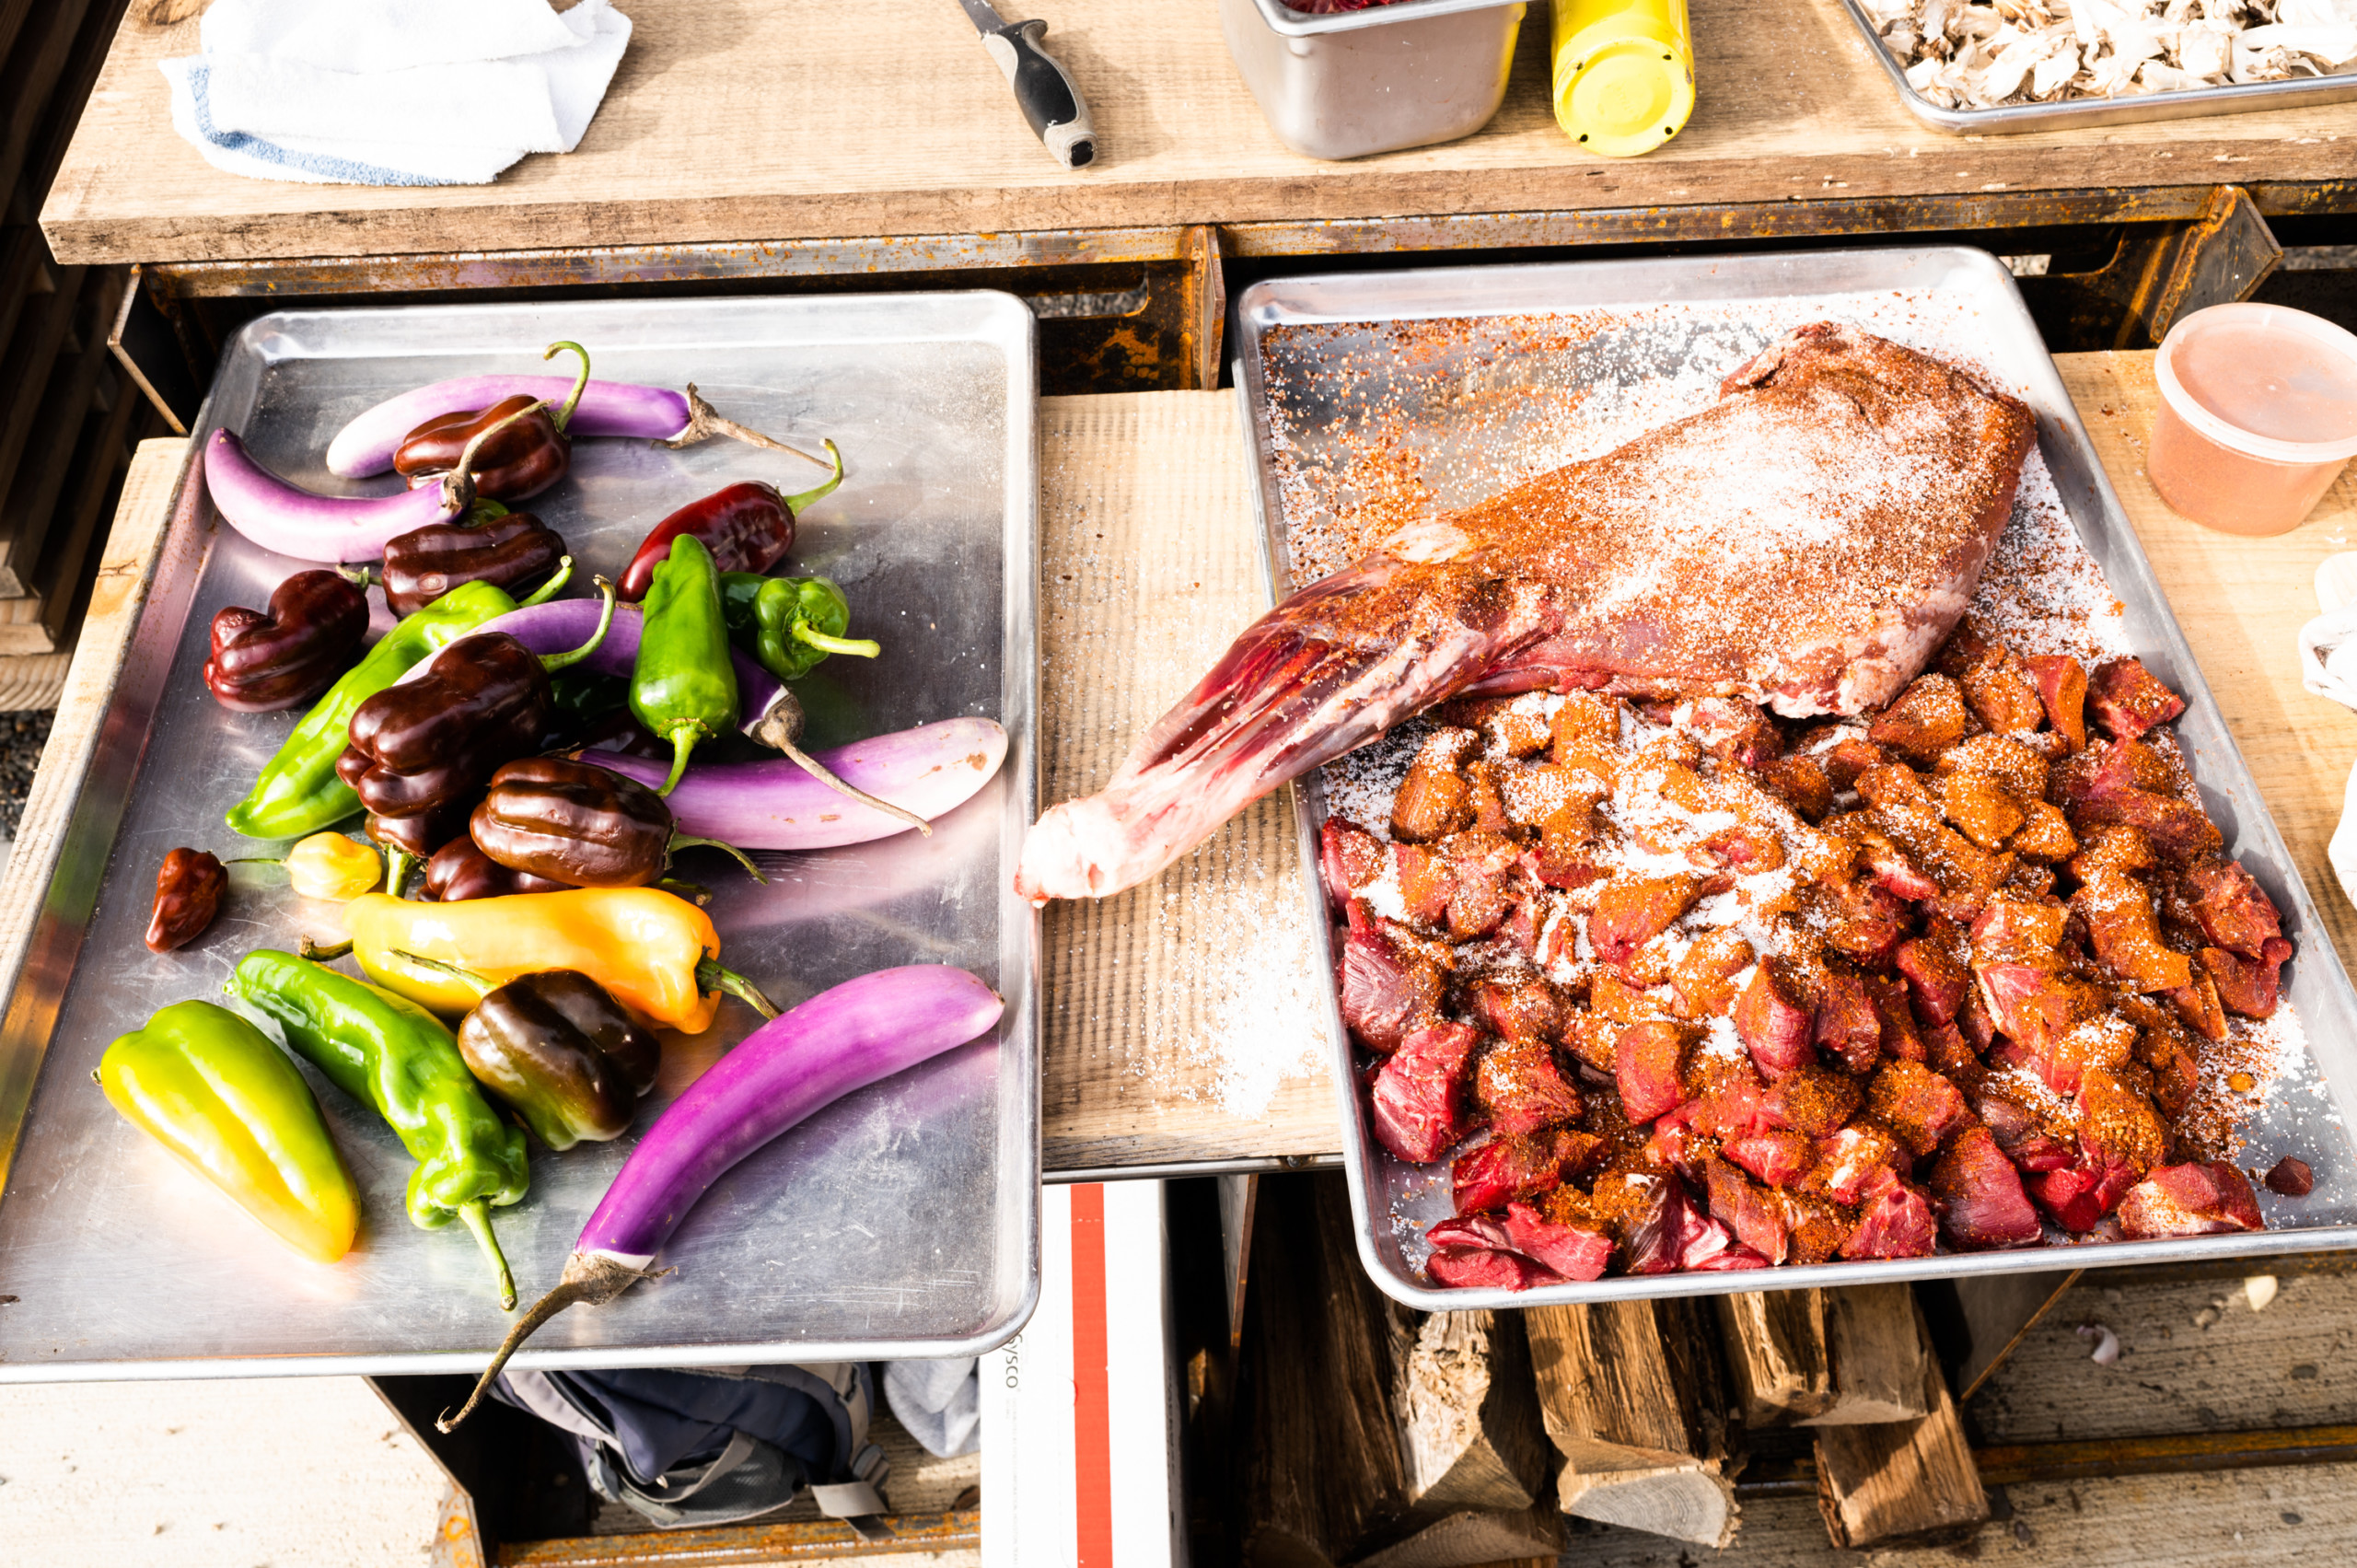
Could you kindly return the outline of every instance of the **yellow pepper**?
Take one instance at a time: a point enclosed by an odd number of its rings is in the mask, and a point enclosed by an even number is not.
[[[301,897],[343,901],[375,889],[383,878],[383,860],[377,850],[339,832],[322,831],[301,840],[287,854],[284,861],[292,890]]]
[[[456,1016],[470,1010],[489,990],[528,973],[573,969],[591,977],[631,1010],[656,1025],[698,1034],[712,1025],[724,990],[772,1016],[774,1010],[748,981],[717,965],[720,940],[711,919],[696,906],[656,888],[573,889],[442,903],[403,900],[380,893],[366,894],[344,906],[354,957],[371,980],[438,1013]]]

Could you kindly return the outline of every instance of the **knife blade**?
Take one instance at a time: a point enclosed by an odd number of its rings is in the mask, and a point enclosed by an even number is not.
[[[1095,156],[1095,134],[1085,99],[1066,68],[1039,42],[1047,30],[1047,22],[1036,18],[1008,25],[987,0],[959,0],[987,50],[1008,80],[1026,120],[1051,155],[1069,169],[1089,165]]]

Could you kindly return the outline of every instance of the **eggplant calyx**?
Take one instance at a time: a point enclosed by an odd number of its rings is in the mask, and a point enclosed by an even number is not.
[[[759,433],[723,416],[701,397],[694,383],[690,382],[684,389],[690,412],[688,424],[679,436],[658,441],[656,444],[675,450],[698,444],[714,435],[726,436],[761,448],[791,453],[817,466],[827,466],[827,460]]]

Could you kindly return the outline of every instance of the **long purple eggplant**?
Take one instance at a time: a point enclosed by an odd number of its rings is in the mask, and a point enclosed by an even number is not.
[[[809,850],[865,842],[908,830],[909,822],[842,797],[788,758],[743,762],[702,763],[691,769],[667,799],[679,830],[748,849]],[[844,781],[929,821],[965,803],[996,774],[1006,752],[1006,733],[994,720],[961,716],[811,754],[816,761]],[[616,752],[588,750],[581,759],[653,786],[668,777],[668,763]]]
[[[435,1423],[448,1434],[473,1410],[508,1359],[539,1327],[573,1304],[603,1305],[653,1272],[655,1258],[703,1193],[737,1162],[842,1097],[975,1040],[996,1025],[1004,1000],[970,972],[949,966],[915,965],[877,971],[837,985],[767,1022],[725,1056],[656,1118],[636,1145],[582,1232],[556,1285],[514,1323],[466,1403]]]
[[[564,652],[586,642],[596,628],[603,608],[599,599],[567,598],[523,608],[483,623],[478,633],[502,632],[515,637],[531,651],[544,656]],[[783,685],[754,659],[732,648],[731,656],[738,685],[741,731],[759,743],[784,750],[776,737],[799,738],[801,709]],[[628,679],[634,667],[642,623],[637,606],[618,605],[605,641],[578,665],[581,669]],[[403,679],[416,678],[423,666]]]
[[[205,445],[205,482],[215,506],[233,528],[264,548],[300,560],[337,563],[371,561],[380,557],[388,540],[455,515],[464,507],[453,505],[446,486],[435,484],[377,498],[324,497],[292,485],[256,463],[235,433],[217,429]]]
[[[486,408],[510,396],[528,395],[556,405],[573,390],[573,377],[500,374],[443,380],[394,397],[360,413],[335,436],[327,453],[327,467],[341,478],[362,478],[389,470],[402,439],[421,424],[449,412]],[[570,436],[640,437],[679,448],[722,434],[763,448],[792,452],[823,467],[826,461],[726,419],[703,401],[691,382],[683,392],[632,384],[589,380],[566,427]]]

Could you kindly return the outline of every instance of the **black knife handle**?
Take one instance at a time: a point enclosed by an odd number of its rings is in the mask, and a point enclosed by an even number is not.
[[[1052,156],[1067,168],[1080,168],[1094,158],[1094,133],[1086,101],[1066,69],[1039,41],[1048,29],[1046,21],[1033,18],[981,34],[983,42],[1009,81],[1025,119]]]

